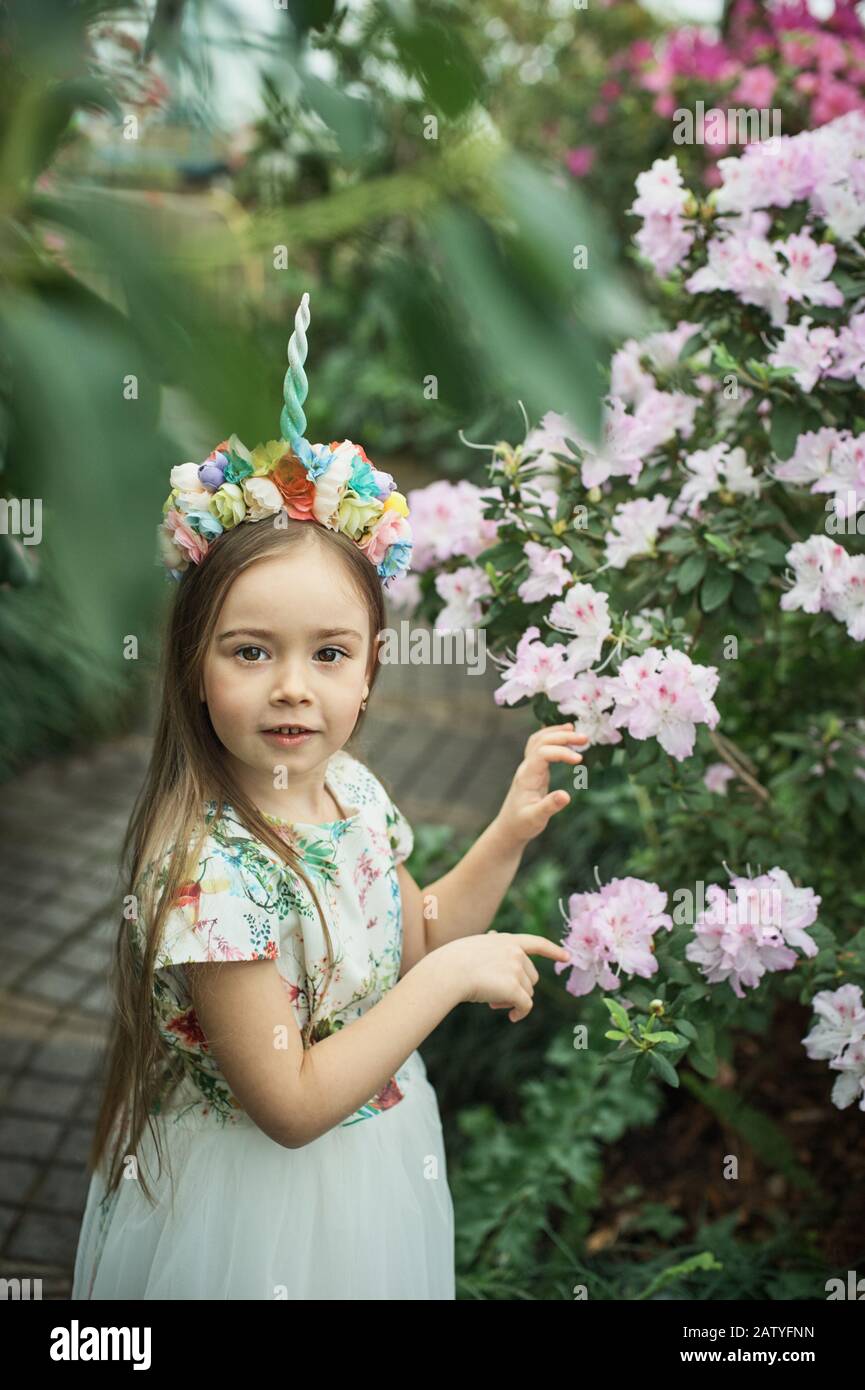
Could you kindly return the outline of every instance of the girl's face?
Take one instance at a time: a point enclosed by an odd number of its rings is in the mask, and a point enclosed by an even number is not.
[[[371,670],[369,615],[348,574],[320,544],[306,543],[290,556],[272,556],[256,562],[237,576],[224,601],[203,666],[200,697],[206,700],[213,728],[224,746],[241,785],[262,809],[278,815],[293,800],[294,808],[321,806],[325,762],[352,736]],[[313,731],[312,736],[291,747],[280,744],[265,732],[285,725],[301,725]]]

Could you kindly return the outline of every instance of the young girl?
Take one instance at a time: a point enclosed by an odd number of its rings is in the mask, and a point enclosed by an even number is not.
[[[570,798],[548,791],[550,760],[582,760],[568,745],[585,740],[566,724],[534,733],[500,812],[458,866],[422,892],[403,864],[413,846],[410,826],[373,773],[344,747],[358,728],[377,675],[385,580],[407,557],[404,505],[389,476],[373,469],[358,445],[312,446],[297,435],[248,453],[234,435],[199,465],[174,469],[162,553],[179,582],[164,653],[162,699],[151,763],[123,845],[130,887],[114,960],[116,1001],[104,1092],[90,1159],[92,1175],[75,1263],[72,1299],[451,1299],[455,1297],[453,1213],[438,1106],[418,1046],[457,1003],[471,1001],[508,1009],[514,1022],[528,1014],[538,973],[529,953],[568,961],[569,952],[542,937],[487,932],[527,843]]]

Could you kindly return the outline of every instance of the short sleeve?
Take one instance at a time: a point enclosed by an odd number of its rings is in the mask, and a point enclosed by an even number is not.
[[[194,877],[181,886],[166,917],[161,943],[155,961],[155,967],[212,961],[245,961],[275,959],[280,954],[277,910],[278,886],[275,865],[248,840],[226,843],[211,834],[204,843]]]
[[[394,863],[398,865],[406,860],[412,852],[414,844],[413,832],[407,819],[385,791],[385,807],[389,840],[394,857]]]

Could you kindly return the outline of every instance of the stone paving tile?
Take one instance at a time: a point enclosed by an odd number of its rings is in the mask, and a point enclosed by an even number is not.
[[[151,750],[147,717],[141,730],[81,752],[32,765],[6,784],[0,814],[0,1246],[0,1277],[43,1278],[43,1297],[68,1298],[76,1243],[89,1177],[86,1163],[99,1097],[99,1080],[110,1007],[107,973],[118,926],[120,844]],[[496,813],[534,725],[530,714],[499,709],[491,698],[499,679],[492,662],[481,676],[456,665],[402,665],[382,666],[367,719],[352,751],[375,770],[412,824],[448,824],[461,834],[477,835]]]

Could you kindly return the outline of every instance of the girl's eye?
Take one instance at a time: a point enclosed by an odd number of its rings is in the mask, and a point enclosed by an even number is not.
[[[253,665],[262,663],[257,657],[248,661],[242,654],[252,652],[263,654],[267,658],[267,653],[265,649],[252,645],[247,645],[236,650],[235,655],[241,658],[241,664]],[[334,647],[326,647],[319,650],[318,656],[323,652],[335,653],[337,659],[325,660],[319,664],[337,665],[341,663],[341,659],[349,655],[341,649]]]

